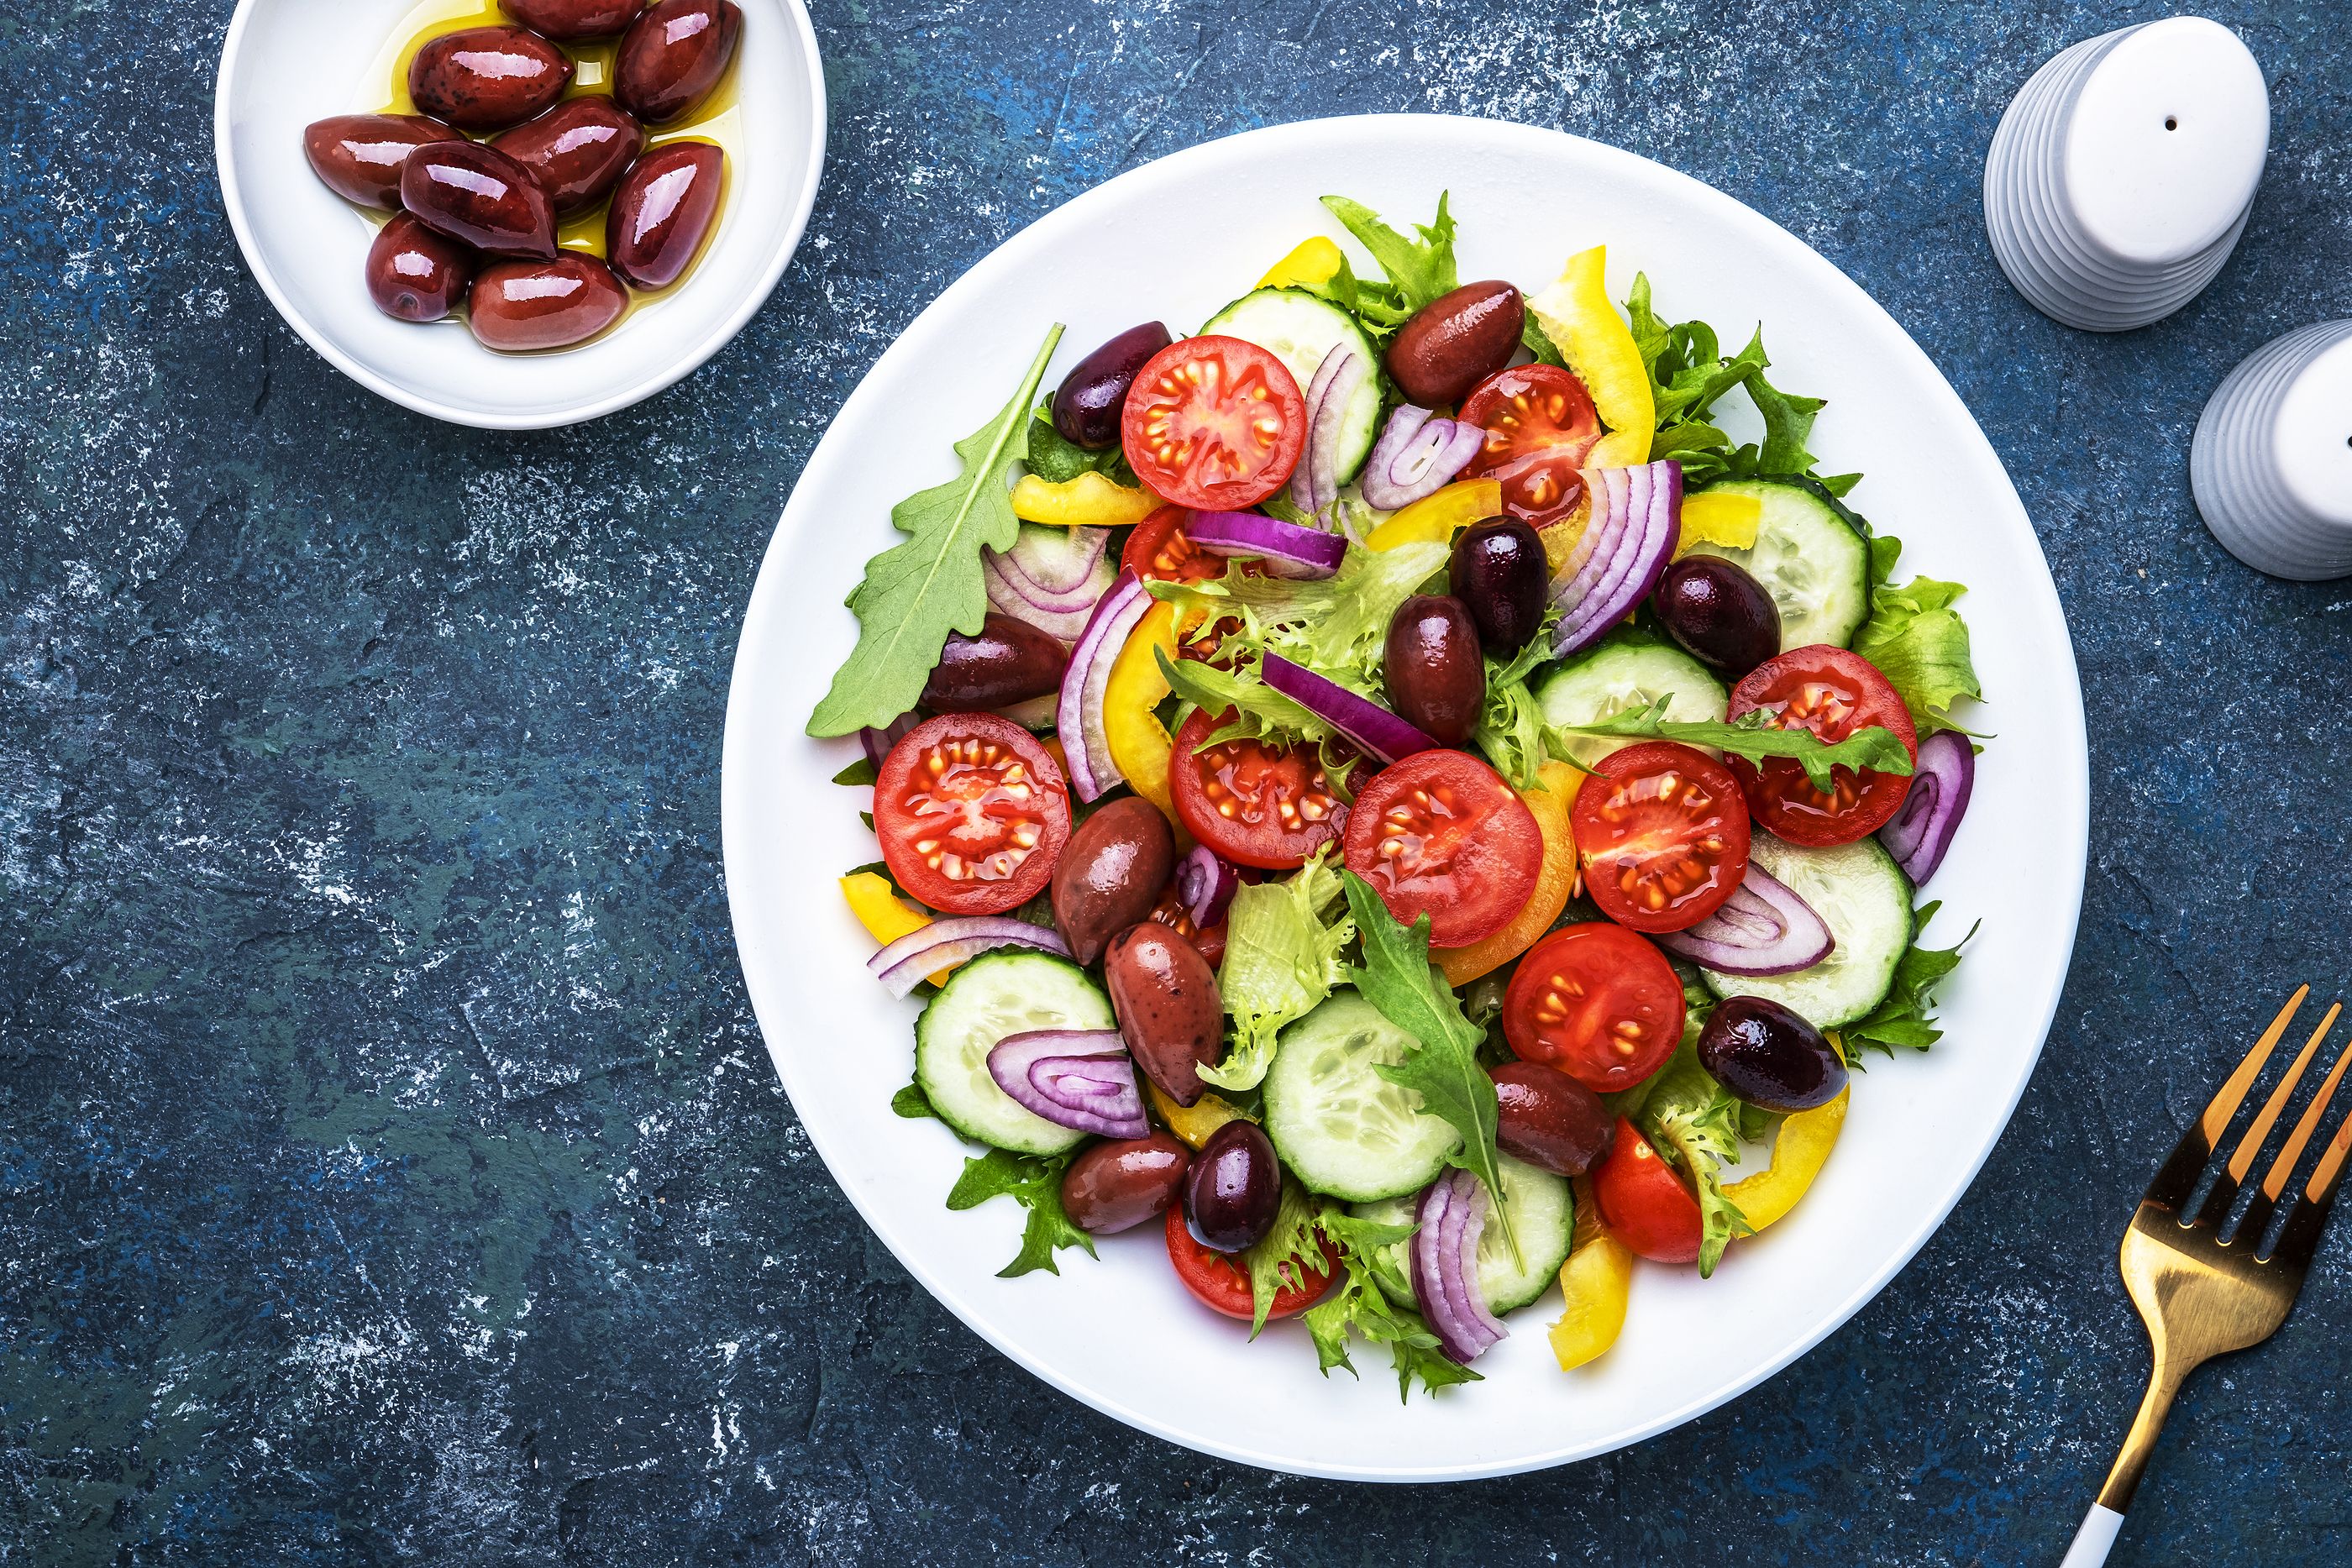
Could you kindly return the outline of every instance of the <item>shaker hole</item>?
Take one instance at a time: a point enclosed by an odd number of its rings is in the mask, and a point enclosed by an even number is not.
[[[2165,129],[2168,131],[2178,131],[2179,123],[2177,117],[2168,116],[2165,120]]]

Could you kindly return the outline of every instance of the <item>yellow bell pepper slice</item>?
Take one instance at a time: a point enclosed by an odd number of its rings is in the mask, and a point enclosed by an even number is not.
[[[877,873],[865,872],[840,877],[839,882],[844,896],[853,913],[877,943],[885,946],[933,924],[931,918],[898,899],[888,880]],[[956,966],[951,964],[928,977],[935,984],[943,984]]]
[[[1500,482],[1491,477],[1454,482],[1401,509],[1373,530],[1365,542],[1371,550],[1385,550],[1413,543],[1450,543],[1454,534],[1466,526],[1502,513]]]
[[[1519,913],[1503,928],[1473,946],[1436,951],[1433,956],[1452,985],[1457,987],[1487,973],[1526,951],[1549,930],[1572,894],[1579,866],[1569,820],[1580,778],[1563,763],[1547,762],[1540,770],[1541,787],[1521,794],[1536,819],[1545,848],[1537,887]]]
[[[1708,492],[1685,496],[1682,503],[1680,537],[1675,554],[1677,559],[1701,543],[1744,549],[1753,548],[1760,524],[1762,503],[1758,497],[1726,492]]]
[[[1629,326],[1610,299],[1605,284],[1605,247],[1597,246],[1570,256],[1559,280],[1529,299],[1527,305],[1571,371],[1583,382],[1608,432],[1585,460],[1592,467],[1629,466],[1647,462],[1655,430],[1656,413],[1652,384]]]
[[[1179,1105],[1147,1077],[1143,1079],[1145,1091],[1155,1112],[1183,1142],[1195,1150],[1203,1147],[1213,1133],[1232,1121],[1251,1119],[1213,1092],[1206,1092],[1191,1108]]]
[[[1152,802],[1170,821],[1181,849],[1190,847],[1190,838],[1173,805],[1170,779],[1173,740],[1157,716],[1156,708],[1171,694],[1154,654],[1163,650],[1172,661],[1178,654],[1178,635],[1173,604],[1156,601],[1147,611],[1120,651],[1106,686],[1104,701],[1105,733],[1114,765],[1138,793]]]
[[[1316,289],[1332,282],[1345,264],[1343,253],[1332,239],[1316,235],[1297,245],[1261,277],[1257,288],[1304,287]]]
[[[1146,488],[1120,486],[1099,473],[1089,471],[1057,485],[1031,475],[1022,476],[1011,493],[1012,507],[1017,517],[1028,522],[1048,526],[1108,528],[1138,524],[1164,504]]]
[[[1608,1351],[1620,1337],[1627,1314],[1634,1256],[1622,1242],[1603,1231],[1572,1253],[1559,1272],[1566,1310],[1548,1333],[1559,1368],[1566,1372],[1589,1364]]]
[[[1758,1232],[1787,1215],[1813,1183],[1838,1141],[1850,1106],[1850,1087],[1827,1104],[1790,1114],[1782,1121],[1776,1139],[1769,1168],[1727,1186],[1725,1194]]]

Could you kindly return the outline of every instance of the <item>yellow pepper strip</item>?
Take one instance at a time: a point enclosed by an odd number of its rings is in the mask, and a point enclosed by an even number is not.
[[[885,946],[933,924],[932,919],[895,897],[890,881],[877,873],[866,871],[839,878],[840,887],[853,913],[877,943]],[[943,984],[956,966],[950,965],[928,977],[933,984]]]
[[[1028,474],[1019,478],[1010,496],[1014,515],[1026,521],[1047,526],[1109,528],[1137,524],[1164,504],[1148,490],[1118,486],[1099,473],[1089,471],[1057,485]]]
[[[1610,299],[1605,284],[1605,247],[1597,246],[1570,256],[1559,279],[1528,301],[1528,308],[1572,371],[1582,380],[1609,434],[1591,450],[1586,463],[1592,467],[1630,466],[1648,461],[1655,427],[1655,407],[1651,381],[1629,327]]]
[[[1303,241],[1274,266],[1258,282],[1258,288],[1302,287],[1318,288],[1333,281],[1344,265],[1344,256],[1333,240],[1319,235]]]
[[[1155,1112],[1185,1144],[1198,1151],[1214,1132],[1231,1121],[1250,1119],[1213,1092],[1206,1092],[1192,1108],[1179,1105],[1146,1076],[1143,1086]]]
[[[1728,1186],[1724,1194],[1738,1208],[1758,1232],[1787,1215],[1814,1182],[1838,1140],[1850,1104],[1850,1088],[1824,1105],[1789,1115],[1780,1126],[1769,1168]]]
[[[1696,545],[1704,543],[1744,549],[1753,548],[1760,524],[1762,503],[1758,497],[1726,492],[1708,492],[1685,496],[1681,510],[1681,527],[1676,559]]]
[[[1580,780],[1573,770],[1560,762],[1548,762],[1541,767],[1539,788],[1521,792],[1523,799],[1534,815],[1543,840],[1544,852],[1537,886],[1521,911],[1503,928],[1473,946],[1437,951],[1433,956],[1452,986],[1459,987],[1519,956],[1548,932],[1571,895],[1579,866],[1569,820]]]
[[[1491,477],[1454,482],[1397,511],[1367,537],[1366,545],[1373,550],[1384,550],[1412,543],[1450,543],[1455,532],[1473,523],[1502,514],[1500,482]]]
[[[1549,1332],[1549,1342],[1561,1370],[1570,1371],[1592,1362],[1610,1349],[1620,1337],[1627,1314],[1634,1256],[1622,1242],[1603,1231],[1573,1252],[1559,1271],[1566,1310]]]
[[[1171,822],[1181,850],[1190,848],[1190,837],[1173,806],[1170,779],[1173,741],[1154,710],[1171,694],[1154,654],[1164,650],[1171,660],[1177,656],[1178,643],[1174,605],[1155,601],[1122,647],[1107,684],[1104,700],[1105,731],[1113,763],[1138,793],[1152,802]]]

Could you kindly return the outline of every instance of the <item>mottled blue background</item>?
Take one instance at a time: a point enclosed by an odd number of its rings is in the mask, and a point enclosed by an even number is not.
[[[2211,292],[2171,322],[2119,340],[2074,335],[2035,316],[2000,281],[1981,233],[1976,184],[1997,115],[2033,65],[2070,40],[2165,11],[2147,3],[1331,0],[821,4],[834,153],[805,250],[743,337],[682,387],[583,431],[507,437],[444,428],[373,398],[333,372],[278,320],[236,255],[211,169],[210,84],[228,0],[0,0],[0,1564],[1350,1563],[2053,1563],[2104,1469],[2146,1365],[2113,1249],[2136,1190],[2257,1015],[2294,978],[2346,979],[2344,763],[2352,587],[2266,581],[2221,554],[2188,504],[2185,451],[2203,396],[2237,359],[2283,329],[2352,311],[2352,26],[2338,0],[2221,3],[2273,80],[2274,148],[2251,231]],[[966,1333],[872,1240],[814,1156],[765,1061],[733,961],[720,874],[718,752],[735,626],[774,517],[831,412],[898,329],[953,277],[1028,221],[1112,173],[1198,141],[1275,120],[1392,108],[1491,114],[1601,137],[1713,182],[1796,231],[1878,296],[1952,378],[2007,460],[2042,534],[2076,636],[2092,723],[2095,839],[2080,949],[2042,1070],[1979,1183],[1916,1263],[1832,1341],[1737,1404],[1627,1453],[1540,1476],[1444,1489],[1366,1490],[1236,1469],[1139,1436],[1048,1390]],[[2151,1565],[2351,1560],[2352,1283],[2339,1232],[2282,1338],[2197,1379],[2174,1420],[2116,1560]]]

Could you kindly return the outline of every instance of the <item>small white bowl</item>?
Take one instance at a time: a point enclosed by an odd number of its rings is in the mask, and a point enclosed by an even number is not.
[[[227,32],[215,92],[215,152],[226,208],[250,269],[286,320],[330,362],[372,391],[434,418],[481,428],[537,429],[593,420],[649,397],[696,370],[735,335],[770,295],[800,242],[816,194],[825,148],[826,96],[816,39],[800,0],[738,0],[746,16],[738,63],[743,157],[730,172],[719,230],[691,275],[602,338],[570,351],[517,356],[490,352],[455,321],[426,327],[395,321],[373,307],[362,274],[373,226],[316,178],[304,153],[303,130],[314,120],[375,107],[388,84],[362,79],[416,7],[416,0],[241,0]]]

